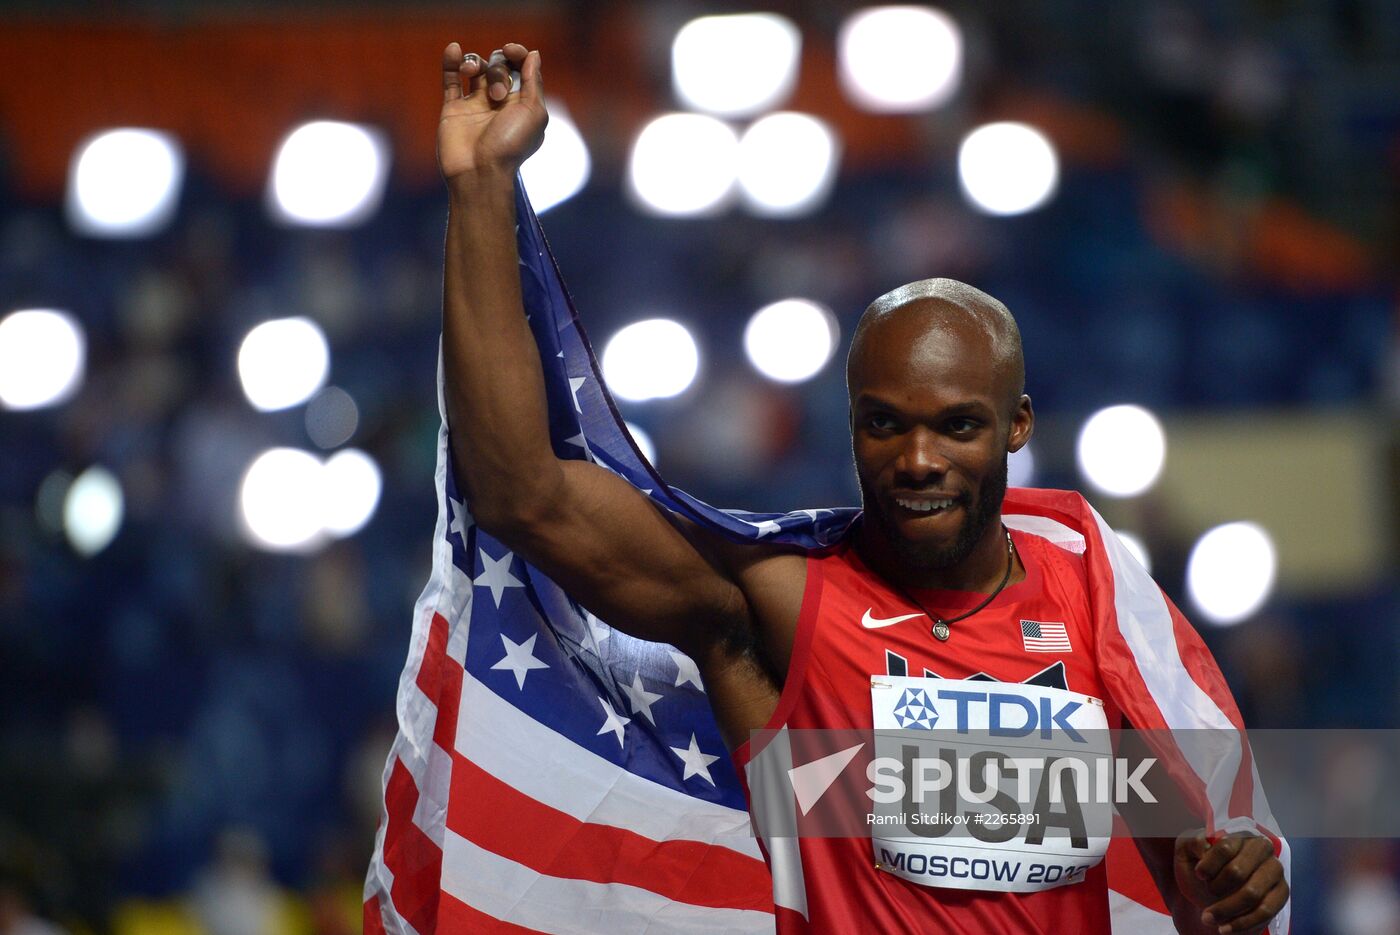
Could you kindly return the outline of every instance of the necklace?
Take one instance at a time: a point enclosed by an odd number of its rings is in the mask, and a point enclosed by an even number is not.
[[[983,609],[1000,594],[1009,581],[1014,564],[1014,548],[1009,531],[1003,526],[1007,544],[1007,568],[1002,580],[986,598],[970,610],[951,618],[935,617],[931,629],[931,634],[940,641],[948,641],[951,632],[950,625],[968,618]],[[915,605],[922,607],[921,603],[915,600]]]

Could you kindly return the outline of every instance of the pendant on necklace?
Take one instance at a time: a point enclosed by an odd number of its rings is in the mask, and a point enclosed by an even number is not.
[[[948,641],[950,634],[950,627],[946,621],[942,619],[937,619],[934,623],[932,629],[932,633],[939,641]]]

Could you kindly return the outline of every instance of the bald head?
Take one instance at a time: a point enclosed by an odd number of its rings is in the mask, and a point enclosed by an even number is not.
[[[1007,406],[1015,408],[1024,390],[1024,366],[1019,329],[1012,314],[1000,300],[963,282],[944,278],[932,278],[909,283],[878,297],[866,308],[854,332],[847,364],[847,381],[852,400],[856,397],[872,364],[894,353],[906,353],[912,343],[936,345],[956,335],[964,346],[971,347],[1005,392]]]

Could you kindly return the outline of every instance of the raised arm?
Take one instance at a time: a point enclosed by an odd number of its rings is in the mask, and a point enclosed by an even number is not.
[[[592,463],[556,459],[550,444],[543,378],[537,350],[522,309],[516,242],[513,185],[518,166],[540,146],[546,122],[539,53],[511,43],[484,62],[452,43],[443,54],[443,104],[438,136],[439,161],[450,195],[444,290],[444,338],[445,392],[455,477],[481,527],[547,573],[598,615],[634,636],[675,644],[701,663],[750,643],[755,619],[739,579],[752,573],[747,562],[737,571],[726,557],[732,550],[697,529],[668,518],[628,483]],[[510,93],[510,71],[520,70],[521,90]]]

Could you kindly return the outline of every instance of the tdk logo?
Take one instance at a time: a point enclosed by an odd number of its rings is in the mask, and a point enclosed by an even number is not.
[[[909,688],[904,691],[893,711],[896,722],[901,729],[914,729],[931,730],[938,720],[938,714],[929,699],[926,690],[921,688]]]
[[[1088,742],[1068,722],[1068,718],[1082,706],[1081,702],[1069,701],[1055,708],[1050,698],[1029,699],[1019,695],[992,691],[974,691],[951,689],[940,689],[935,693],[938,700],[954,703],[956,729],[959,734],[969,733],[971,723],[977,723],[979,731],[983,723],[990,735],[996,737],[1025,737],[1038,730],[1040,739],[1050,740],[1056,726],[1073,742],[1080,743]],[[946,714],[947,707],[940,706]]]

